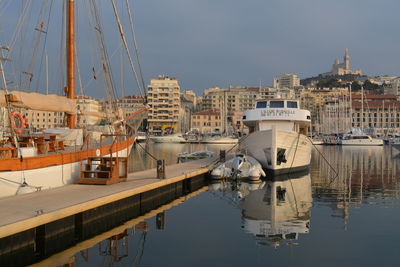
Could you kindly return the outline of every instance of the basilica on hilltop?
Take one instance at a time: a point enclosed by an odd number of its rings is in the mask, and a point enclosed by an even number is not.
[[[348,53],[348,48],[346,48],[344,58],[344,62],[341,63],[339,59],[336,59],[333,65],[332,66],[332,70],[329,72],[322,74],[324,76],[343,75],[349,75],[347,74],[354,75],[363,75],[363,74],[362,70],[358,69],[359,70],[351,70],[350,67],[350,57]]]

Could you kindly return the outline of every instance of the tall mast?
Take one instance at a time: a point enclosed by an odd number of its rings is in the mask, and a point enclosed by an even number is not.
[[[67,97],[71,99],[75,99],[75,61],[74,63],[75,55],[75,36],[74,29],[75,25],[74,20],[74,0],[67,0],[67,37],[66,39],[67,43],[66,48],[67,46]],[[68,114],[68,128],[75,128],[75,115],[72,114]]]
[[[361,93],[362,91],[361,96],[361,129],[363,133],[364,131],[364,90],[362,85],[361,88]]]

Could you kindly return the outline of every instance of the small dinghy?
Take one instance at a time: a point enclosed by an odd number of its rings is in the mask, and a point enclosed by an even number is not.
[[[214,153],[210,151],[206,150],[204,151],[199,151],[191,153],[186,152],[180,153],[178,155],[178,163],[181,163],[189,161],[201,159],[213,157],[214,155]]]
[[[263,170],[261,164],[257,160],[252,157],[242,154],[237,154],[234,158],[227,161],[221,164],[212,170],[211,175],[212,179],[219,179],[231,177],[244,178],[251,180],[258,180],[262,176],[267,176]]]

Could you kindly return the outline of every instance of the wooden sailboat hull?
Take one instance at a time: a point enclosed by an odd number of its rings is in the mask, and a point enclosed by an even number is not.
[[[88,157],[106,156],[112,153],[114,157],[117,152],[119,156],[128,156],[136,137],[130,137],[127,140],[110,145],[84,150],[73,152],[24,158],[1,159],[0,164],[0,197],[4,197],[37,191],[38,189],[42,190],[66,185],[74,183],[80,176],[80,169],[81,161],[85,164]],[[28,186],[21,185],[25,182]]]

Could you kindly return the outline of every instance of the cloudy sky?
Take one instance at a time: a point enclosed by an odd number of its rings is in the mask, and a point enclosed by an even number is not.
[[[399,75],[400,55],[399,49],[400,44],[399,21],[400,1],[392,0],[375,1],[371,0],[251,0],[244,1],[232,0],[210,0],[206,1],[182,0],[148,0],[135,2],[135,10],[138,33],[146,75],[153,76],[158,73],[166,73],[179,78],[183,87],[198,90],[214,86],[225,87],[231,85],[257,85],[261,82],[264,86],[271,84],[274,76],[282,73],[293,72],[304,78],[328,71],[335,58],[343,56],[345,47],[349,48],[352,68],[361,68],[369,75],[378,75],[382,74]]]
[[[350,48],[351,68],[361,68],[368,75],[399,75],[400,55],[399,49],[400,37],[398,33],[400,1],[396,0],[250,0],[242,1],[234,0],[131,0],[146,85],[157,73],[179,78],[182,89],[190,89],[200,93],[206,88],[218,86],[223,87],[240,85],[247,86],[271,85],[274,76],[284,73],[297,73],[302,79],[329,71],[335,58],[342,58],[346,47]],[[83,83],[92,88],[90,63],[85,69],[84,64],[91,61],[88,55],[93,48],[93,44],[86,43],[80,30],[80,41],[83,46],[79,51],[82,55],[81,70]],[[109,4],[110,0],[98,0],[98,6],[102,12],[104,32],[117,32],[114,16]],[[118,54],[112,51],[119,42],[118,35],[112,37],[106,35],[106,42],[112,47],[110,53],[113,57],[113,74],[118,88],[119,73]],[[127,78],[125,93],[138,93],[134,81]],[[122,19],[126,22],[127,15],[123,9],[122,0],[118,0]],[[4,20],[7,16],[16,17],[19,13],[16,7],[14,13],[4,14],[2,29],[4,34]],[[130,76],[129,65],[125,59],[125,76]],[[88,90],[90,95],[101,96],[100,92]],[[61,25],[57,18],[52,18],[53,23]],[[77,14],[86,12],[81,7]],[[84,0],[77,0],[78,5]],[[48,52],[50,59],[53,52]],[[125,24],[127,30],[130,25]]]

